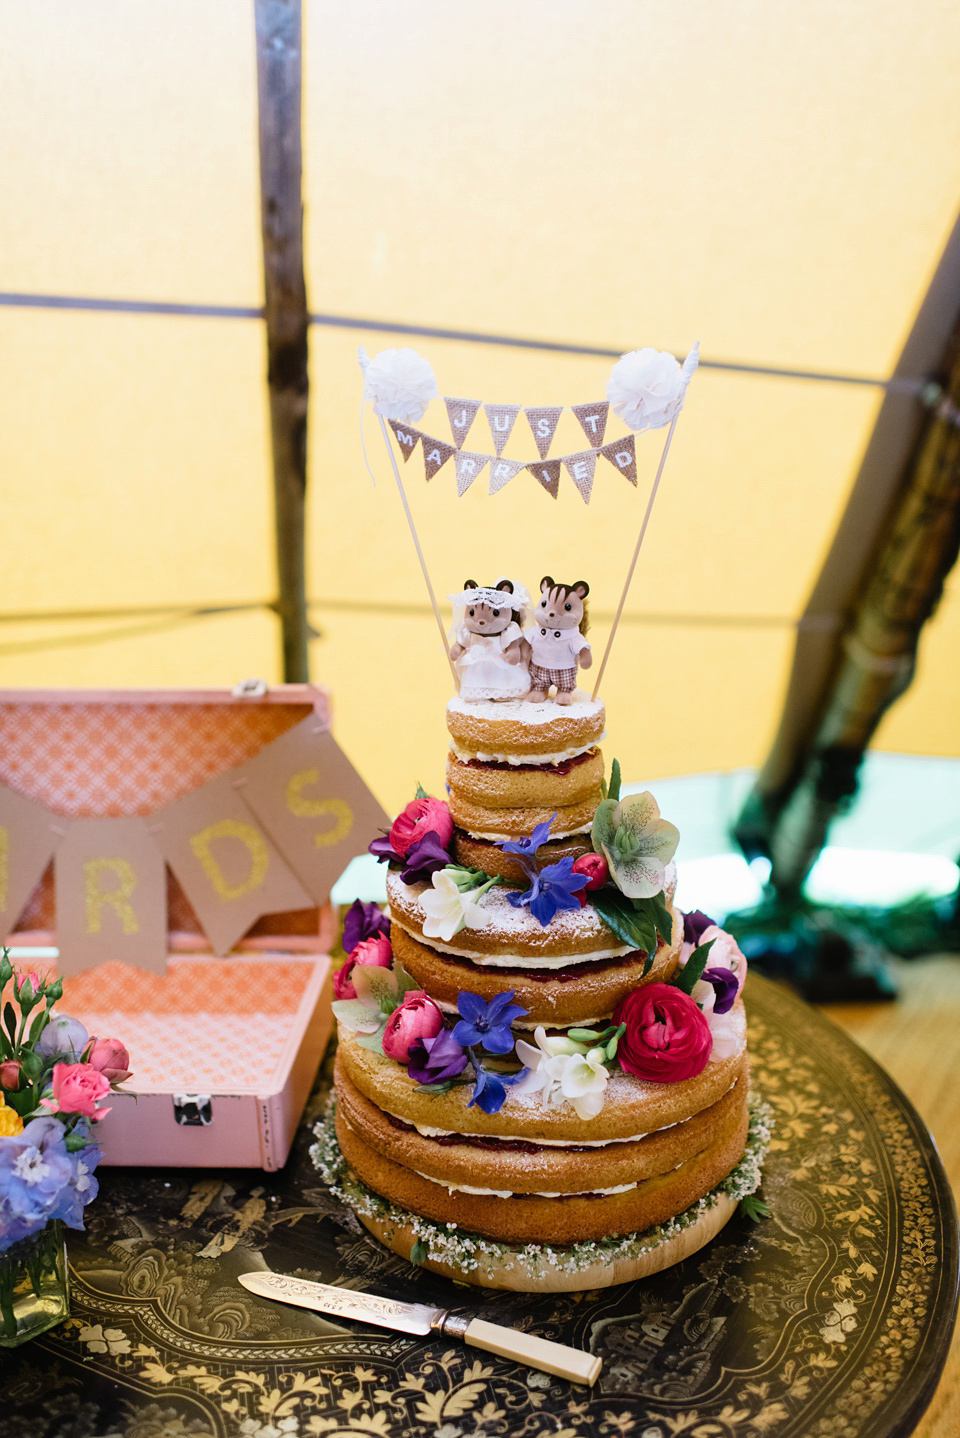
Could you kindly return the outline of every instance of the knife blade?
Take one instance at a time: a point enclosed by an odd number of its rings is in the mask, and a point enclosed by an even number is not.
[[[460,1339],[472,1346],[587,1386],[592,1386],[601,1372],[601,1359],[585,1351],[559,1344],[519,1330],[503,1327],[475,1317],[453,1314],[446,1310],[398,1300],[266,1271],[255,1271],[239,1275],[240,1284],[259,1296],[339,1317],[347,1318],[418,1336],[425,1336],[432,1332]]]

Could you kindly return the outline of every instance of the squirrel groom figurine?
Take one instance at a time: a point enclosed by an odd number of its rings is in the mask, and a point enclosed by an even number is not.
[[[566,706],[573,701],[579,667],[586,669],[592,665],[591,647],[584,636],[588,626],[586,603],[589,587],[585,581],[578,581],[571,585],[557,583],[548,575],[542,579],[540,587],[541,599],[533,611],[534,627],[525,634],[531,646],[529,665],[531,687],[526,697],[531,702],[543,702],[548,696],[551,685],[556,687],[556,703]]]

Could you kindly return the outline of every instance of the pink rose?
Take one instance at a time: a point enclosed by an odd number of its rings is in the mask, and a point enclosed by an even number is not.
[[[626,1024],[626,1030],[619,1040],[617,1055],[622,1069],[640,1078],[660,1082],[677,1082],[698,1075],[708,1064],[713,1041],[709,1024],[694,1000],[680,989],[670,984],[656,982],[634,990],[618,1003],[611,1018],[615,1025]]]
[[[117,1039],[93,1040],[86,1062],[97,1071],[103,1074],[111,1084],[121,1083],[130,1077],[129,1062],[129,1053]]]
[[[581,908],[587,903],[587,892],[598,890],[605,884],[609,876],[609,867],[606,859],[602,854],[594,853],[586,853],[577,858],[573,863],[572,872],[579,874],[586,875],[588,881],[585,889],[577,893]]]
[[[707,968],[725,968],[734,974],[738,983],[737,996],[741,993],[746,979],[747,961],[733,936],[716,925],[711,925],[702,932],[699,941],[700,945],[713,941],[707,960]]]
[[[382,1038],[383,1051],[389,1057],[405,1065],[409,1060],[411,1046],[415,1041],[435,1038],[444,1027],[443,1014],[434,1001],[428,997],[424,991],[411,991],[388,1019]]]
[[[449,845],[453,832],[453,823],[447,802],[429,796],[412,800],[396,818],[389,832],[389,843],[398,855],[405,856],[409,849],[430,831],[436,832],[443,849]]]
[[[12,1092],[17,1090],[22,1066],[19,1060],[13,1059],[0,1063],[0,1088]]]
[[[392,967],[392,947],[389,939],[383,934],[378,934],[357,944],[350,953],[344,965],[334,976],[334,994],[336,999],[354,999],[358,996],[350,975],[356,965],[366,966]]]
[[[70,1064],[56,1063],[52,1072],[53,1098],[41,1100],[42,1105],[53,1112],[82,1115],[95,1121],[100,1119],[111,1110],[97,1108],[97,1103],[110,1092],[110,1084],[106,1076],[85,1063]]]

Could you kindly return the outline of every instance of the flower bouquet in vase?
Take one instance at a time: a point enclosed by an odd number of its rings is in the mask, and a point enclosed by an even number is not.
[[[106,1096],[129,1076],[127,1049],[116,1040],[90,1037],[81,1023],[54,1008],[62,996],[62,983],[15,969],[5,948],[0,959],[0,1290],[0,1346],[14,1346],[67,1318],[69,1301],[63,1227],[83,1229],[83,1210],[99,1191],[94,1171],[102,1153],[93,1137],[95,1123],[109,1111],[101,1106]]]

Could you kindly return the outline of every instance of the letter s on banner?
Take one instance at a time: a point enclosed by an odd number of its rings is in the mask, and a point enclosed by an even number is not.
[[[330,818],[334,821],[332,826],[314,834],[314,844],[319,847],[326,847],[341,842],[349,833],[353,825],[353,813],[347,801],[338,798],[316,799],[306,798],[303,793],[305,787],[319,784],[321,771],[315,767],[295,773],[287,783],[286,800],[288,809],[295,817]]]

